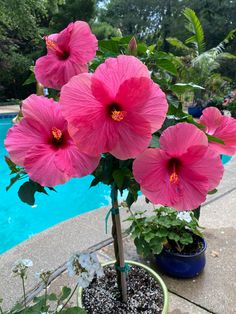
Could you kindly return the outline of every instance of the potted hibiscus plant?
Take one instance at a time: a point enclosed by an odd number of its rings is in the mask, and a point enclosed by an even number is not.
[[[34,71],[37,81],[44,86],[58,91],[54,99],[36,95],[32,95],[23,101],[22,108],[23,119],[9,130],[4,144],[10,156],[7,161],[14,177],[11,184],[28,175],[29,180],[23,183],[18,193],[22,200],[32,205],[35,192],[47,193],[47,189],[63,183],[74,177],[81,177],[92,173],[94,177],[91,187],[101,182],[111,187],[111,208],[107,216],[112,218],[112,234],[114,241],[115,260],[112,267],[107,264],[105,280],[96,280],[80,294],[80,302],[88,312],[105,314],[116,308],[118,312],[142,313],[151,307],[155,313],[167,313],[168,297],[166,288],[159,276],[146,266],[125,261],[123,246],[118,192],[128,191],[127,203],[129,207],[137,200],[139,190],[154,203],[172,207],[180,211],[197,208],[206,198],[208,192],[216,188],[223,176],[223,168],[219,155],[209,146],[209,142],[217,142],[223,145],[224,141],[206,133],[199,124],[169,102],[169,109],[165,93],[157,83],[160,77],[157,73],[160,65],[165,66],[167,58],[171,63],[171,55],[154,53],[155,46],[138,45],[133,49],[136,42],[132,38],[132,50],[128,45],[130,38],[115,38],[112,45],[100,41],[99,52],[95,58],[98,44],[87,23],[76,21],[59,33],[45,37],[47,49],[47,55],[37,59]],[[176,114],[172,125],[163,122],[169,119],[167,113],[168,109]],[[153,299],[147,296],[148,287],[155,291]],[[88,63],[94,58],[90,68],[92,73],[88,73]],[[131,56],[133,50],[139,57]],[[101,290],[105,291],[103,296],[99,297]],[[170,84],[168,79],[163,86]],[[113,51],[109,51],[110,47],[115,47]],[[107,295],[113,296],[108,301]],[[139,56],[146,64],[140,61]]]
[[[205,259],[206,242],[203,237],[199,224],[192,211],[187,212],[177,212],[173,208],[167,207],[160,207],[155,209],[153,215],[145,215],[145,212],[138,212],[130,216],[128,220],[132,221],[130,231],[137,249],[137,253],[145,258],[155,256],[157,267],[163,272],[171,276],[181,278],[191,278],[201,273],[205,265],[206,257]]]

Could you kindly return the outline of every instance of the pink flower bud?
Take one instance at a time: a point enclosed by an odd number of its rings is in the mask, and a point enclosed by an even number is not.
[[[128,45],[128,50],[131,55],[136,56],[137,54],[137,43],[135,37],[133,36],[130,41]]]

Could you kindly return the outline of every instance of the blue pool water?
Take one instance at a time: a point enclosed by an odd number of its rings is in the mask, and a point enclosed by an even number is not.
[[[36,204],[32,206],[22,203],[18,197],[17,192],[23,181],[15,183],[10,190],[6,193],[6,187],[9,183],[10,178],[9,174],[9,170],[3,158],[7,153],[4,147],[3,143],[8,129],[11,125],[12,118],[7,118],[0,116],[0,254],[4,252],[32,236],[60,222],[75,216],[109,204],[110,203],[109,194],[109,187],[101,184],[89,189],[90,184],[93,178],[91,175],[80,179],[73,179],[65,184],[56,187],[57,192],[49,192],[49,196],[42,194],[37,194],[36,199]],[[229,162],[229,156],[222,156],[223,163]]]
[[[36,204],[32,207],[26,204],[22,203],[18,197],[17,192],[23,181],[15,183],[7,193],[6,188],[10,180],[9,170],[4,160],[6,153],[3,143],[8,129],[11,125],[11,119],[1,118],[0,121],[0,254],[37,233],[50,227],[60,222],[75,216],[86,212],[109,204],[109,187],[101,184],[93,188],[89,189],[90,184],[93,177],[89,176],[79,179],[73,179],[65,184],[56,187],[57,192],[49,192],[49,196],[38,193],[36,197]]]

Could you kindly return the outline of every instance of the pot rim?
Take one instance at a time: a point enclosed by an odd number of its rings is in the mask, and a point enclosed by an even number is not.
[[[143,268],[149,272],[159,283],[162,289],[164,298],[164,302],[162,312],[162,314],[168,314],[169,301],[169,297],[168,290],[164,282],[160,276],[158,275],[156,271],[146,265],[143,264],[135,261],[126,260],[125,262],[128,264],[138,266]],[[82,308],[83,308],[82,302],[82,298],[83,288],[79,287],[78,292],[78,306]],[[111,265],[115,263],[117,261],[113,260],[102,264],[103,267]]]
[[[171,252],[165,249],[165,247],[163,247],[163,252],[164,250],[167,254],[178,257],[190,258],[195,257],[199,255],[200,255],[205,252],[207,247],[207,243],[205,239],[199,236],[200,240],[201,239],[204,246],[203,247],[200,251],[192,254],[184,254],[173,252]],[[156,254],[156,256],[160,255],[162,252],[160,254]]]

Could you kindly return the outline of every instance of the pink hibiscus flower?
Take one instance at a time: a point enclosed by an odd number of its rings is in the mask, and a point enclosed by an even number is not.
[[[203,132],[193,125],[186,123],[181,123],[170,127],[163,132],[160,138],[160,148],[156,149],[148,149],[138,156],[133,165],[133,171],[135,179],[140,183],[141,189],[145,196],[151,201],[156,204],[160,204],[173,207],[178,210],[191,210],[196,208],[205,201],[207,193],[218,185],[222,177],[224,169],[218,154],[210,149],[208,145],[208,141],[206,136]]]
[[[200,123],[205,126],[205,132],[224,141],[224,144],[214,142],[210,142],[209,144],[211,148],[220,154],[233,155],[236,151],[236,119],[230,117],[224,116],[221,113],[216,107],[210,107],[203,110],[203,114],[200,118]]]
[[[135,157],[149,145],[152,134],[162,126],[167,110],[167,102],[164,94],[157,84],[152,81],[147,67],[140,61],[136,58],[132,56],[119,56],[116,58],[109,58],[97,68],[94,74],[81,74],[72,78],[61,90],[61,94],[60,101],[62,105],[62,111],[69,124],[69,132],[79,147],[85,151],[92,154],[104,153],[109,152],[116,157],[122,160]]]
[[[93,157],[79,151],[70,136],[67,130],[67,121],[62,117],[60,104],[42,96],[31,95],[23,103],[23,112],[24,118],[20,123],[15,125],[8,131],[5,143],[6,148],[13,162],[20,166],[24,167],[30,178],[43,186],[47,186],[51,187],[65,182],[73,177],[82,177],[92,172],[97,166],[100,158],[99,156]]]
[[[86,22],[79,21],[69,24],[64,30],[57,34],[53,34],[45,37],[48,54],[40,58],[36,61],[35,72],[36,79],[42,84],[47,87],[59,90],[65,84],[69,81],[69,79],[75,75],[88,71],[87,62],[92,60],[95,57],[97,48],[97,39],[91,32],[89,25]]]

